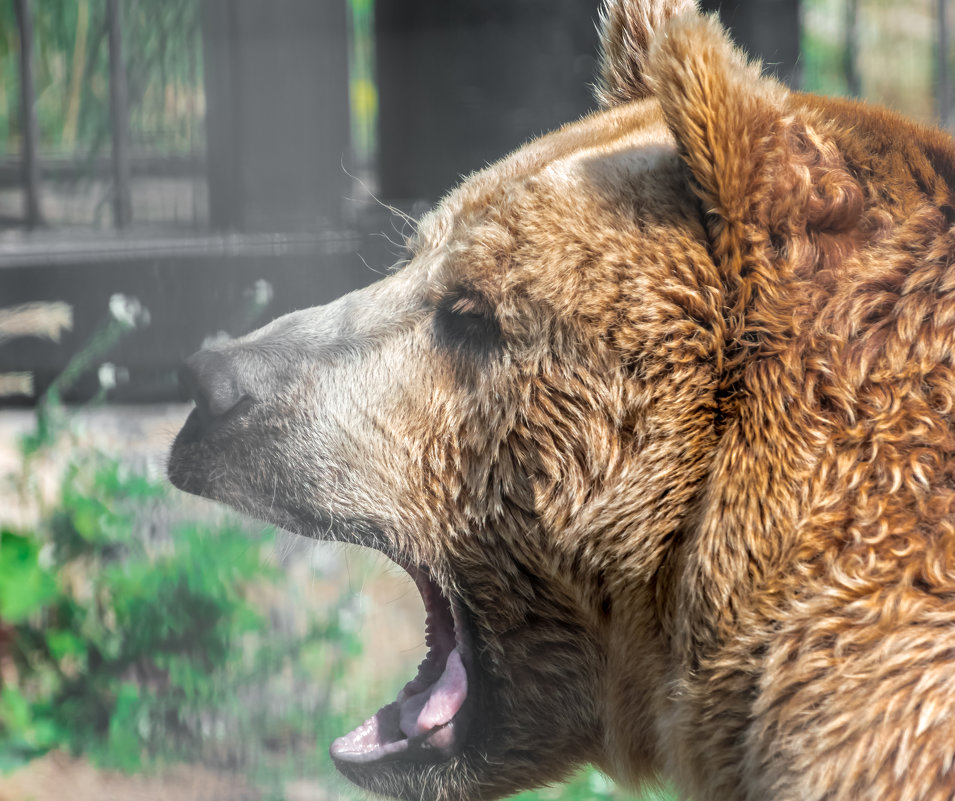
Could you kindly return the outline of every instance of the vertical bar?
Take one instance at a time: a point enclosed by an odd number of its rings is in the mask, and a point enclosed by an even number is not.
[[[843,56],[843,65],[848,94],[853,97],[862,96],[861,80],[858,70],[859,30],[859,0],[848,0],[846,6],[845,29],[845,38]]]
[[[203,0],[200,5],[203,67],[205,95],[206,172],[208,191],[208,214],[211,227],[220,230],[240,230],[244,228],[245,191],[244,172],[240,159],[242,136],[241,112],[242,92],[244,86],[242,66],[237,52],[241,45],[236,18],[241,4],[233,0]]]
[[[937,110],[939,122],[942,126],[947,127],[951,120],[951,92],[949,74],[948,2],[948,0],[937,0],[938,51],[937,64]]]
[[[348,36],[349,40],[348,57],[348,73],[352,138],[351,147],[352,156],[360,179],[367,187],[375,184],[374,167],[377,157],[377,88],[375,82],[374,21],[374,0],[353,0],[348,5],[349,14]]]
[[[130,187],[130,169],[128,131],[128,98],[126,77],[121,40],[122,20],[122,0],[107,0],[107,8],[110,84],[110,109],[112,140],[112,156],[114,187],[113,195],[114,207],[114,221],[117,228],[124,228],[131,222],[132,214]]]
[[[27,226],[32,228],[42,224],[39,192],[40,178],[37,158],[38,140],[38,129],[34,103],[33,58],[33,23],[29,0],[14,0],[14,7],[18,23],[20,43],[19,55],[21,98],[22,159],[24,192],[24,209]]]
[[[195,100],[198,74],[197,59],[197,47],[201,46],[201,37],[197,22],[195,27],[190,27],[188,34],[190,38],[190,45],[188,49],[188,82],[187,86],[188,110],[188,141],[190,165],[191,187],[191,203],[192,223],[194,228],[199,228],[200,221],[199,214],[199,187],[201,180],[200,176],[199,161],[196,148],[197,106]]]
[[[378,155],[380,190],[386,200],[435,202],[466,173],[490,163],[543,130],[553,129],[594,107],[587,84],[592,78],[593,56],[597,48],[597,32],[593,22],[597,9],[597,0],[482,0],[478,2],[449,2],[445,0],[381,0],[375,4],[375,55],[379,101],[379,128]]]

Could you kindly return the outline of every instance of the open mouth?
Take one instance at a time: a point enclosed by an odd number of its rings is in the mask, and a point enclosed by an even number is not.
[[[352,731],[336,739],[330,747],[331,756],[343,768],[361,769],[392,761],[435,762],[447,759],[462,751],[474,713],[474,670],[472,644],[465,612],[457,600],[443,592],[427,567],[388,553],[410,575],[419,590],[426,611],[425,640],[428,651],[414,678],[406,683],[395,700],[382,707],[371,717]],[[225,415],[214,415],[198,403],[176,438],[168,473],[173,484],[183,490],[226,502],[255,514],[255,509],[229,493],[224,497],[208,479],[208,470],[189,468],[190,461],[180,456],[186,449],[201,443],[219,429],[242,418],[249,405],[242,397]],[[294,531],[300,528],[273,516],[277,508],[273,500],[269,519]],[[356,537],[353,541],[367,546],[373,544]]]
[[[473,706],[473,688],[469,688],[469,672],[472,668],[471,649],[463,612],[457,603],[443,594],[426,567],[403,565],[421,593],[426,612],[426,644],[429,649],[414,678],[405,685],[396,698],[351,732],[336,739],[329,750],[334,760],[353,765],[367,765],[388,760],[403,759],[434,761],[444,759],[457,753],[465,740]]]

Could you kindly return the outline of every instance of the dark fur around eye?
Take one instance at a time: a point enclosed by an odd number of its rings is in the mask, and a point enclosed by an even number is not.
[[[434,329],[439,343],[447,347],[462,348],[481,354],[488,354],[501,345],[502,339],[501,331],[491,306],[483,297],[469,293],[449,295],[437,305],[434,320]]]

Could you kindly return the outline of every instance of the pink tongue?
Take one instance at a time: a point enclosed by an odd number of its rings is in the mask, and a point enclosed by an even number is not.
[[[400,721],[400,729],[408,737],[416,736],[448,723],[460,709],[467,695],[467,675],[456,647],[448,655],[444,671],[436,683],[424,691],[401,702]]]

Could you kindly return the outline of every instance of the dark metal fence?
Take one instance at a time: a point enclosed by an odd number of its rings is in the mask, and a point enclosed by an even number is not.
[[[5,39],[17,49],[18,101],[10,124],[18,130],[4,142],[0,107],[0,227],[41,225],[126,228],[133,223],[201,228],[212,227],[273,229],[291,225],[267,214],[300,187],[298,230],[339,216],[331,207],[351,188],[340,167],[354,165],[349,120],[346,10],[371,3],[234,0],[64,0],[50,4],[29,0],[0,0],[13,10],[0,15],[0,55]],[[436,197],[461,173],[486,162],[530,133],[546,129],[587,106],[595,41],[592,23],[598,1],[447,3],[430,0],[377,0],[374,56],[378,61],[376,101],[381,108],[378,169],[362,172],[393,198]],[[705,10],[719,10],[740,41],[792,85],[825,92],[865,96],[925,120],[949,123],[952,115],[950,0],[699,0]],[[52,121],[72,133],[51,136],[51,120],[37,120],[38,99],[49,95],[56,59],[70,60],[60,77],[67,119]],[[339,156],[324,161],[294,142],[294,159],[285,158],[290,132],[317,137],[312,150]],[[101,126],[78,142],[76,117],[86,114]],[[312,72],[312,91],[295,104],[291,96],[305,87],[293,72]],[[324,186],[324,202],[313,201],[305,183]],[[276,128],[275,113],[300,115]],[[284,78],[268,62],[284,58]],[[524,46],[529,34],[536,39],[532,57]],[[352,37],[352,51],[368,49]],[[4,36],[4,22],[17,28]]]
[[[134,222],[152,225],[203,226],[207,219],[207,193],[205,177],[204,92],[201,64],[200,0],[125,2],[121,0],[67,0],[42,4],[33,0],[1,0],[12,5],[12,15],[0,6],[0,59],[12,47],[17,52],[18,102],[12,109],[2,102],[10,84],[12,58],[3,64],[5,85],[0,93],[0,228],[76,227],[126,229]]]
[[[145,401],[175,397],[175,365],[212,333],[241,334],[253,321],[234,312],[261,278],[274,285],[264,317],[325,301],[374,279],[398,255],[387,239],[369,235],[393,224],[370,195],[412,211],[433,204],[457,179],[530,138],[590,109],[596,42],[594,20],[600,0],[41,0],[0,0],[0,309],[65,302],[73,314],[59,344],[43,336],[0,343],[0,374],[35,376],[24,402],[31,402],[96,328],[116,291],[136,296],[152,312],[152,326],[131,336],[112,357],[131,378],[110,397]],[[834,94],[860,94],[929,122],[952,123],[951,0],[700,0],[701,8],[719,11],[739,42],[792,86]],[[97,387],[84,386],[73,397],[88,397]]]

